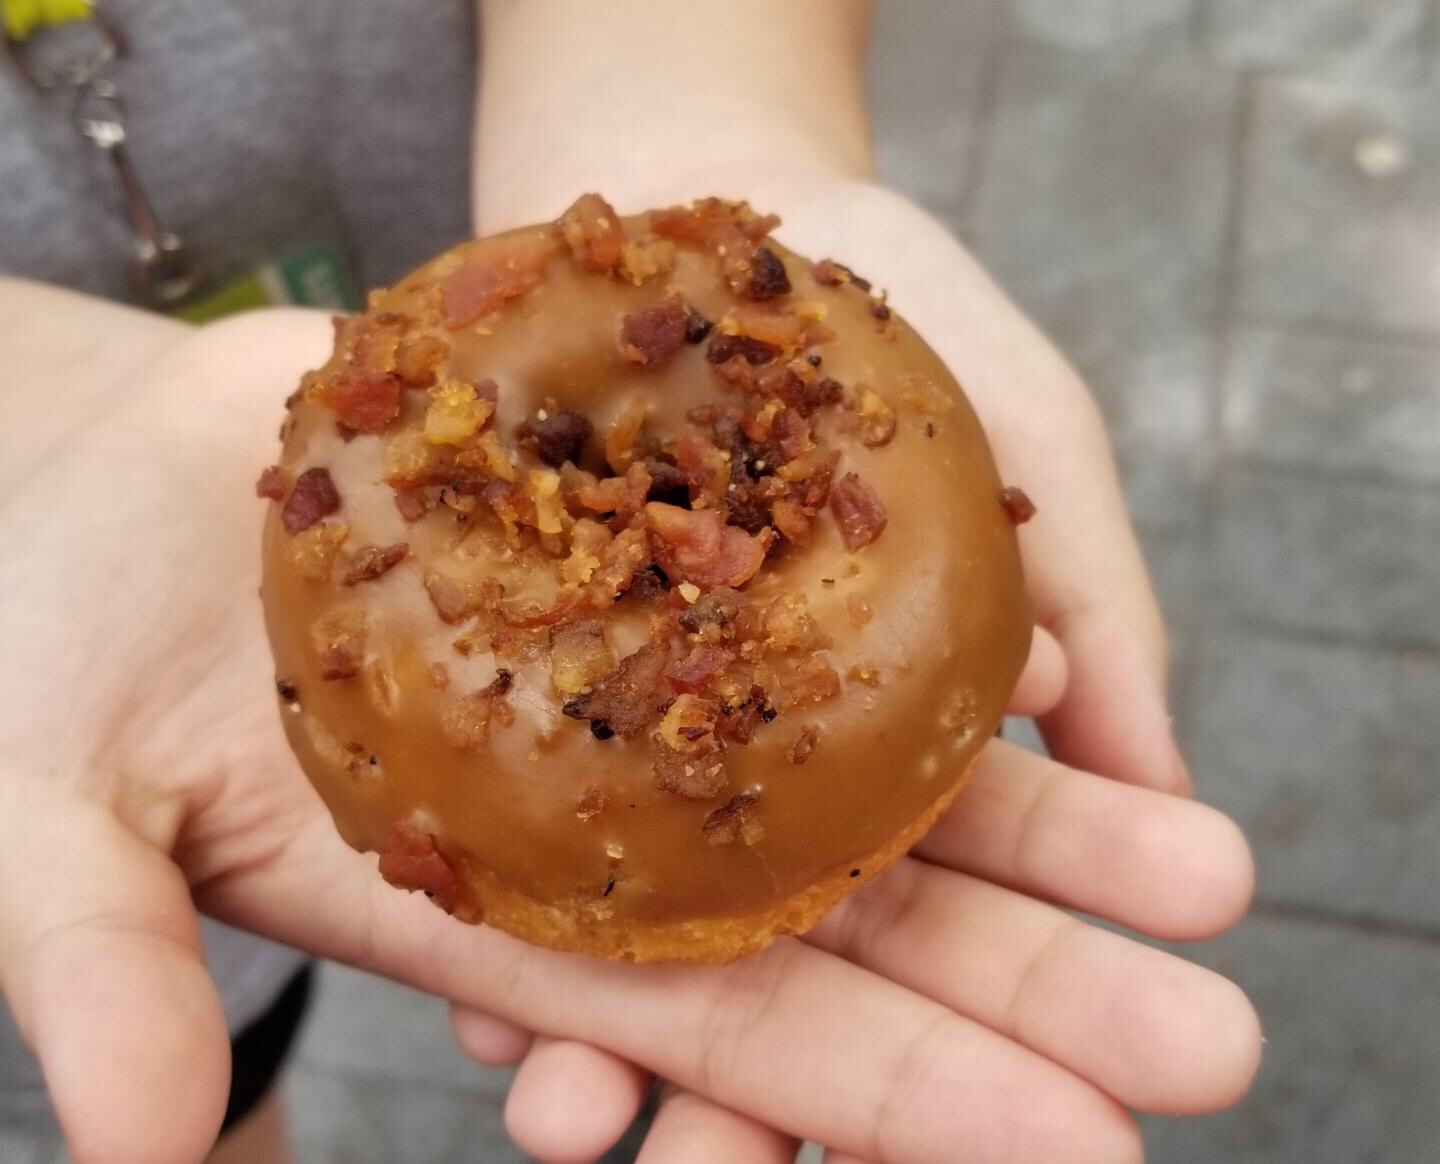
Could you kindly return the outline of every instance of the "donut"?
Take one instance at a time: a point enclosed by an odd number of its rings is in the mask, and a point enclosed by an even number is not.
[[[333,354],[287,400],[278,462],[264,470],[263,603],[283,726],[298,761],[351,847],[379,854],[379,874],[468,922],[484,922],[538,945],[628,960],[730,961],[813,925],[829,907],[903,855],[950,802],[999,720],[1028,653],[1033,624],[1014,529],[1031,511],[1022,493],[1003,487],[977,417],[942,362],[863,277],[835,260],[807,261],[771,238],[778,219],[715,197],[622,219],[599,195],[585,194],[558,221],[460,244],[369,299],[363,315],[337,319]]]

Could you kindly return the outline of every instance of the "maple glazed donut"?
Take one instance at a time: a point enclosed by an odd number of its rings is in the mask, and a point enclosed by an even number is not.
[[[831,260],[811,264],[768,238],[778,220],[717,199],[622,219],[597,195],[584,195],[556,222],[459,245],[372,298],[364,315],[338,321],[334,354],[289,398],[280,462],[262,473],[257,492],[273,500],[265,527],[263,598],[285,733],[348,844],[380,855],[380,873],[467,921],[484,921],[540,945],[637,960],[727,961],[810,926],[838,899],[904,854],[949,802],[999,720],[1029,650],[1032,622],[1013,528],[1030,510],[1019,491],[1003,489],[977,418],[941,361],[860,276]]]

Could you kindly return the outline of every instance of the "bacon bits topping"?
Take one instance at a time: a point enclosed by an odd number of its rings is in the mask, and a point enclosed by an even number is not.
[[[739,840],[752,847],[764,837],[763,823],[758,819],[758,803],[761,795],[755,791],[746,791],[737,794],[720,807],[707,814],[702,825],[702,832],[708,842],[713,845],[729,843]]]
[[[751,300],[767,300],[789,293],[792,288],[783,261],[770,249],[762,246],[756,249],[751,259],[751,271],[745,292]]]
[[[432,835],[407,822],[397,822],[390,829],[379,858],[379,873],[392,885],[400,889],[423,892],[448,912],[452,912],[459,900],[461,884],[455,872],[439,851]]]
[[[333,562],[338,550],[348,536],[349,528],[345,523],[322,522],[294,536],[288,546],[288,557],[296,572],[309,581],[325,581],[329,579]]]
[[[728,641],[734,637],[734,625],[743,601],[742,596],[731,588],[716,588],[703,595],[679,615],[679,623],[682,628],[708,642]]]
[[[694,648],[684,659],[675,661],[666,668],[665,679],[672,689],[681,693],[692,693],[701,691],[735,659],[734,653],[721,647],[702,643]]]
[[[565,696],[573,696],[589,690],[617,669],[615,654],[606,640],[603,624],[594,618],[559,625],[550,630],[552,682],[556,690]]]
[[[685,325],[685,339],[688,344],[697,345],[709,335],[713,327],[713,322],[698,313],[692,310],[687,313]]]
[[[342,607],[329,612],[317,620],[311,631],[312,641],[320,657],[321,677],[326,680],[337,680],[353,678],[360,673],[368,630],[368,617],[363,609],[352,607]]]
[[[406,387],[420,389],[429,388],[436,382],[441,368],[449,354],[449,348],[443,340],[434,335],[423,334],[413,338],[402,339],[396,351],[396,374]]]
[[[859,404],[858,417],[858,430],[862,443],[871,448],[885,446],[893,439],[897,426],[896,413],[876,392],[866,390],[862,394]]]
[[[286,495],[286,484],[284,471],[278,466],[272,465],[263,470],[256,484],[256,497],[279,501]]]
[[[441,294],[445,327],[454,330],[471,325],[539,284],[545,264],[553,252],[553,243],[546,235],[535,232],[525,232],[481,240],[470,247],[461,267],[445,280],[441,288]]]
[[[752,366],[765,364],[776,359],[780,349],[770,344],[741,334],[716,334],[708,346],[706,355],[709,362],[718,365],[728,363],[731,359],[740,358]]]
[[[846,599],[847,615],[852,626],[858,629],[869,623],[873,617],[873,609],[868,600],[858,593],[850,593]]]
[[[855,473],[851,471],[832,486],[829,496],[829,504],[839,527],[843,543],[848,551],[854,552],[873,542],[883,532],[888,519],[885,507],[874,490]]]
[[[646,238],[628,241],[623,245],[620,270],[632,284],[638,286],[657,275],[667,273],[673,268],[675,259],[675,243],[665,239]]]
[[[454,380],[447,380],[429,390],[430,402],[426,411],[423,433],[426,441],[433,445],[467,446],[490,418],[496,408],[493,400],[481,395],[477,386]]]
[[[817,703],[838,696],[841,690],[840,676],[820,655],[812,655],[802,661],[786,682],[786,690],[791,706],[796,707]]]
[[[804,764],[813,753],[818,743],[820,735],[820,728],[812,723],[803,726],[799,735],[795,742],[789,750],[788,755],[790,762],[796,765]]]
[[[627,361],[649,368],[655,368],[666,362],[685,345],[687,338],[687,311],[678,296],[673,296],[660,303],[626,315],[623,319],[619,339],[620,352]]]
[[[562,710],[567,717],[590,720],[592,733],[602,740],[616,734],[627,739],[639,735],[656,716],[658,709],[657,689],[669,654],[664,646],[648,644],[622,660],[614,672],[596,685],[592,691],[566,703]]]
[[[812,277],[819,283],[833,286],[848,283],[853,284],[862,291],[869,292],[871,288],[871,282],[859,276],[845,265],[830,259],[822,259],[811,268]]]
[[[658,502],[650,502],[644,507],[655,559],[672,580],[691,582],[703,588],[719,586],[738,587],[754,576],[762,566],[771,538],[763,534],[756,536],[724,523],[721,515],[713,510],[688,510]]]
[[[558,468],[566,462],[578,463],[581,451],[593,432],[593,425],[589,418],[575,411],[540,412],[522,422],[517,431],[518,443],[534,451],[546,464]]]
[[[556,224],[557,231],[577,261],[587,270],[606,273],[615,271],[622,258],[622,250],[625,239],[621,222],[613,207],[599,194],[589,193],[580,196],[562,215]]]
[[[514,723],[514,711],[504,699],[513,684],[512,672],[500,668],[491,683],[481,690],[470,693],[446,710],[441,723],[442,734],[448,743],[458,748],[478,748],[488,740],[491,722],[507,727]]]
[[[344,585],[351,586],[363,581],[372,580],[381,576],[405,559],[409,553],[408,543],[401,542],[384,547],[371,545],[363,547],[352,556],[342,579]]]
[[[343,434],[372,433],[381,431],[399,415],[401,386],[397,377],[389,374],[377,374],[361,369],[349,368],[341,371],[327,388],[326,397],[337,413]]]
[[[702,800],[711,799],[719,793],[727,780],[723,765],[723,746],[715,733],[719,710],[717,706],[692,694],[681,694],[671,705],[654,736],[657,747],[654,769],[657,785],[662,789],[690,799]]]
[[[425,574],[423,584],[440,618],[446,623],[457,624],[483,610],[497,608],[500,596],[499,583],[492,579],[479,582],[447,576],[432,571]]]
[[[1011,486],[1003,488],[1000,499],[1002,506],[1010,520],[1016,526],[1023,525],[1033,518],[1037,511],[1036,506],[1020,488]]]
[[[293,535],[308,528],[324,517],[336,512],[340,506],[340,498],[328,469],[315,467],[305,470],[297,479],[281,510],[282,523],[287,533]]]

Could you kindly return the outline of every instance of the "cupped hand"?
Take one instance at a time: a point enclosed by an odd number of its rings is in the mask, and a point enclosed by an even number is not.
[[[517,1137],[540,1135],[557,1079],[588,1080],[610,1121],[641,1093],[644,1070],[673,1081],[645,1158],[667,1159],[673,1141],[767,1143],[778,1154],[798,1135],[866,1160],[1122,1160],[1140,1152],[1125,1107],[1176,1112],[1211,1110],[1239,1096],[1254,1069],[1259,1037],[1248,1003],[1224,979],[1071,918],[1057,902],[1166,938],[1201,937],[1231,924],[1249,899],[1249,857],[1235,829],[1212,811],[997,744],[986,751],[970,789],[912,858],[837,909],[813,934],[723,969],[619,966],[528,947],[487,928],[469,929],[378,880],[372,859],[347,850],[289,755],[279,728],[257,600],[259,507],[250,484],[272,452],[278,403],[329,343],[324,319],[292,312],[256,314],[173,341],[88,399],[3,502],[0,803],[19,827],[0,854],[0,981],[41,1061],[77,1160],[195,1161],[206,1151],[225,1101],[226,1030],[200,955],[193,902],[224,920],[436,992],[461,1006],[461,1037],[479,1021],[518,1052],[525,1030],[541,1033],[511,1105]],[[1032,587],[1064,653],[1040,635],[1017,711],[1040,712],[1060,698],[1049,722],[1062,753],[1139,784],[1166,755],[1155,732],[1137,742],[1092,706],[1090,719],[1117,727],[1086,737],[1078,707],[1140,697],[1142,676],[1158,689],[1148,593],[1083,391],[1041,382],[1065,374],[986,283],[955,285],[955,244],[905,207],[886,221],[868,193],[797,219],[786,241],[837,256],[894,287],[894,301],[953,363],[991,430],[1005,474],[1031,491],[1044,514],[1021,533]],[[581,1160],[602,1117],[537,1155]],[[1083,452],[1065,451],[1059,402],[1066,400]],[[1101,674],[1120,651],[1120,624],[1137,667]],[[831,244],[811,240],[829,215]],[[1031,443],[1024,426],[1052,417]]]

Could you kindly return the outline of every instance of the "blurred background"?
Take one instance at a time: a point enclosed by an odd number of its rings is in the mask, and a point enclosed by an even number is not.
[[[1417,1162],[1436,1159],[1440,1137],[1440,373],[1440,0],[881,0],[872,75],[883,174],[956,230],[1077,364],[1105,407],[1133,510],[1175,632],[1174,703],[1200,795],[1241,820],[1255,846],[1261,883],[1254,913],[1232,936],[1184,952],[1239,980],[1257,1002],[1268,1033],[1267,1058],[1253,1095],[1237,1111],[1205,1120],[1146,1121],[1150,1158],[1159,1164]],[[506,1073],[477,1069],[454,1048],[440,1004],[350,971],[327,966],[289,1089],[306,1164],[500,1164],[522,1160],[500,1128]],[[0,1161],[33,1164],[61,1159],[56,1142],[12,1139],[0,1128]]]

